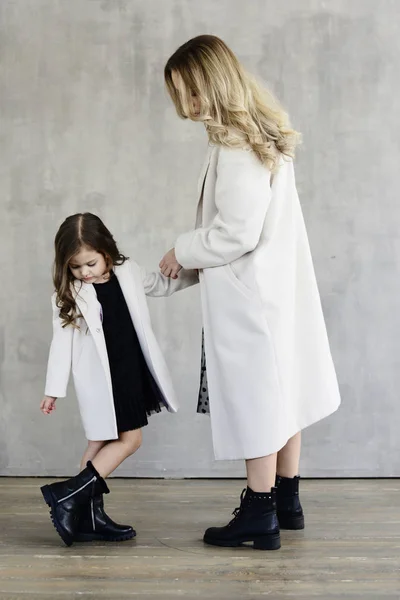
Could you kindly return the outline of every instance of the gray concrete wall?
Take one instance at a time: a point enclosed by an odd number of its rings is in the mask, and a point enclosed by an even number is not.
[[[400,127],[398,61],[399,49],[398,2],[365,0],[236,0],[3,0],[0,4],[0,83],[1,87],[0,360],[0,475],[60,475],[74,472],[85,444],[74,395],[59,401],[56,415],[45,418],[39,413],[51,327],[49,299],[53,236],[62,218],[77,211],[90,210],[102,216],[125,252],[152,269],[179,234],[192,226],[196,202],[196,179],[207,143],[202,126],[179,121],[164,91],[162,72],[166,57],[189,37],[206,32],[219,35],[231,45],[248,69],[262,77],[284,101],[297,128],[304,133],[304,143],[297,162],[297,176],[343,397],[342,410],[304,433],[303,476],[400,476],[400,312],[400,250],[398,184]],[[116,473],[128,476],[234,476],[244,474],[241,463],[213,463],[208,417],[195,415],[200,353],[201,322],[198,289],[173,298],[150,301],[154,325],[170,365],[182,405],[180,414],[155,416],[145,431],[143,448]]]

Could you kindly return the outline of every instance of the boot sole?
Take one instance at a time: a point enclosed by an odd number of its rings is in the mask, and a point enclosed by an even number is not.
[[[117,542],[121,542],[130,540],[136,538],[136,533],[134,530],[133,532],[119,536],[114,537],[106,536],[101,534],[91,533],[83,534],[85,533],[80,533],[75,535],[74,540],[76,542],[90,542],[94,541]]]
[[[69,534],[62,526],[57,518],[55,509],[57,505],[57,502],[54,497],[49,486],[46,485],[40,488],[44,499],[46,503],[50,508],[50,514],[53,525],[66,546],[71,546],[74,540]]]
[[[278,518],[280,529],[287,530],[301,530],[305,528],[305,523],[304,516],[302,515],[294,517],[283,517],[278,515]]]
[[[215,546],[226,547],[238,547],[244,544],[253,542],[253,549],[258,550],[276,550],[280,549],[281,545],[280,535],[278,534],[272,535],[262,536],[255,538],[246,538],[234,540],[226,541],[228,540],[219,540],[211,538],[204,536],[203,541],[207,544]]]

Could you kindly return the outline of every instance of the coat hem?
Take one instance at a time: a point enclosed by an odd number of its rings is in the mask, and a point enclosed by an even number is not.
[[[285,446],[288,441],[298,433],[309,427],[330,416],[337,411],[340,406],[340,400],[336,407],[332,410],[331,410],[323,416],[314,419],[309,422],[305,425],[300,425],[296,427],[293,431],[285,436],[283,443],[280,444],[278,448],[268,449],[264,452],[260,452],[247,454],[240,456],[234,455],[224,456],[218,455],[214,452],[214,457],[215,461],[228,461],[250,460],[267,456],[274,454],[278,452]]]

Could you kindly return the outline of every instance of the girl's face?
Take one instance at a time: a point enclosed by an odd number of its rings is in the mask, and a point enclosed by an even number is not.
[[[193,92],[191,94],[191,99],[192,107],[193,111],[196,116],[200,116],[200,100],[198,96]],[[178,93],[184,84],[180,74],[176,71],[172,71],[171,75],[175,87]]]
[[[104,280],[104,276],[108,271],[106,262],[104,256],[91,248],[86,247],[82,247],[80,251],[70,259],[69,263],[69,267],[74,277],[87,283],[98,283]]]

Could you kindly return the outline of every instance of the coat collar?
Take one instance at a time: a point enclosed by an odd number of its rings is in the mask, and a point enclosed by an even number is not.
[[[95,289],[92,283],[87,283],[76,280],[73,283],[73,288],[75,293],[75,297],[78,301],[78,297],[85,298],[96,297]],[[120,282],[121,284],[121,279],[126,280],[129,270],[129,262],[128,260],[121,265],[115,266],[114,270],[115,274]]]

